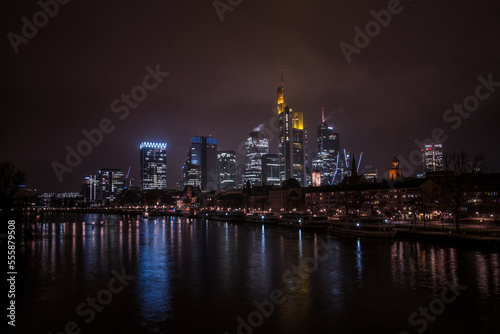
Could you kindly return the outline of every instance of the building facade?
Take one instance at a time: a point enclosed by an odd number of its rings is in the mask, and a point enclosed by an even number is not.
[[[233,150],[227,150],[223,151],[218,151],[218,164],[219,182],[219,186],[220,190],[229,190],[236,189],[236,152]]]
[[[186,162],[183,166],[183,186],[201,187],[201,166],[199,165],[195,165],[188,162]]]
[[[278,112],[279,132],[279,154],[281,166],[280,178],[282,182],[294,177],[302,186],[306,186],[306,149],[305,145],[306,136],[304,126],[304,117],[302,112],[297,112],[285,104],[283,92],[283,79],[280,87],[278,87],[278,104],[277,108]]]
[[[167,188],[166,163],[166,153],[167,143],[162,143],[144,142],[140,144],[140,174],[141,190],[159,190]]]
[[[262,173],[262,156],[268,153],[269,149],[269,144],[267,139],[264,134],[258,131],[254,131],[249,133],[249,137],[245,144],[245,157],[246,159],[245,164],[244,183],[250,182],[251,186],[258,186],[262,185],[263,176]]]
[[[262,180],[265,185],[274,185],[278,186],[281,184],[280,179],[280,159],[278,155],[274,154],[266,154],[262,156]]]
[[[319,125],[317,130],[318,140],[318,153],[317,157],[314,161],[313,170],[319,170],[321,173],[321,185],[331,185],[335,183],[335,179],[338,172],[340,153],[340,135],[334,132],[333,127],[327,124],[324,114],[324,108],[322,111],[322,122],[320,126]]]
[[[99,187],[99,191],[98,196],[100,203],[104,204],[108,204],[115,201],[118,195],[122,194],[124,189],[124,175],[121,169],[100,169],[99,172],[99,181],[98,179]]]
[[[85,203],[93,204],[97,203],[99,199],[98,194],[99,196],[99,179],[98,175],[90,175],[85,177],[85,181],[83,182],[83,186],[82,193],[84,197]]]
[[[313,187],[317,187],[321,186],[322,182],[321,173],[319,170],[314,170],[312,173],[312,185]]]
[[[423,157],[423,169],[424,173],[431,172],[443,171],[443,144],[438,144],[433,143],[429,144],[425,144],[422,151]]]
[[[217,169],[217,139],[209,136],[197,136],[191,138],[191,147],[189,153],[188,163],[194,165],[200,166],[201,190],[206,191],[213,191],[218,189],[219,179],[219,175]]]

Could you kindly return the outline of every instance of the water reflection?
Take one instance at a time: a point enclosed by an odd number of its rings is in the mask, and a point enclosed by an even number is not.
[[[143,228],[141,231],[141,239],[138,258],[137,279],[137,293],[142,317],[146,323],[162,322],[166,320],[170,312],[171,287],[170,285],[171,277],[169,247],[168,243],[165,237],[167,227],[163,224],[159,224],[157,220],[146,219],[143,224]],[[173,226],[175,226],[175,221],[173,221]]]
[[[457,250],[454,248],[446,248],[430,245],[422,245],[414,242],[394,241],[391,247],[391,279],[396,286],[416,288],[419,285],[424,284],[437,292],[443,288],[443,282],[446,280],[458,285],[458,279],[457,273],[458,267]]]
[[[124,268],[135,276],[122,300],[125,314],[147,332],[182,328],[187,332],[236,332],[237,319],[256,310],[254,303],[269,300],[272,290],[281,290],[286,299],[282,305],[275,305],[273,316],[266,319],[259,332],[322,332],[327,331],[352,332],[353,327],[366,332],[372,328],[368,324],[375,322],[383,324],[385,331],[399,332],[407,323],[408,316],[422,305],[422,301],[430,301],[439,296],[446,282],[469,285],[464,298],[467,307],[480,310],[480,319],[491,317],[500,310],[500,254],[453,248],[400,240],[330,237],[326,234],[255,224],[237,224],[169,217],[144,219],[128,216],[111,216],[94,214],[43,222],[39,226],[41,237],[26,244],[26,256],[33,256],[33,265],[26,268],[27,296],[35,296],[33,307],[38,310],[37,317],[53,318],[52,313],[75,308],[75,301],[69,298],[70,292],[78,293],[84,298],[99,291],[109,278],[111,270]],[[42,295],[50,296],[51,310],[45,310],[42,306]],[[359,321],[360,313],[368,319],[365,324]],[[118,324],[117,331],[128,330]],[[384,301],[385,311],[380,308],[380,301]],[[118,312],[110,309],[107,314]]]
[[[300,229],[298,233],[299,233],[299,245],[300,259],[302,259],[303,255],[302,237],[302,229]]]
[[[362,286],[362,280],[363,274],[362,276],[363,271],[362,258],[363,254],[361,250],[361,243],[359,237],[357,241],[356,255],[356,259],[357,275],[358,283],[361,288]]]

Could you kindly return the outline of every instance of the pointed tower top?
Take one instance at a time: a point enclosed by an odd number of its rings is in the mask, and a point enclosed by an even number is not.
[[[278,105],[278,111],[279,115],[283,110],[284,104],[283,89],[284,91],[283,84],[283,69],[281,72],[281,87],[280,85],[277,89]]]
[[[322,123],[325,123],[325,114],[324,113],[325,109],[323,106],[322,111]]]
[[[354,153],[352,157],[351,168],[351,175],[357,175],[357,168]]]

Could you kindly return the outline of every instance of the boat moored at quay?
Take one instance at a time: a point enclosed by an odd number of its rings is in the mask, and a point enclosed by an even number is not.
[[[281,220],[278,225],[287,227],[291,227],[305,229],[326,230],[329,225],[329,219],[325,216],[320,216],[309,214],[291,213],[293,214],[284,214]]]
[[[357,219],[341,219],[337,221],[331,221],[327,231],[334,234],[358,236],[364,236],[388,238],[393,238],[396,234],[393,228],[393,224],[386,219],[379,217],[361,217]]]
[[[252,214],[248,214],[245,219],[246,222],[251,223],[274,224],[278,224],[280,221],[280,216],[277,215],[273,213],[254,213]]]
[[[246,216],[244,213],[240,212],[218,212],[212,214],[208,216],[208,219],[216,221],[225,221],[238,223],[241,222],[245,222]]]

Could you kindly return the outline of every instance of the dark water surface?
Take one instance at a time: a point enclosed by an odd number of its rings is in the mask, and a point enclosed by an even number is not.
[[[54,216],[38,225],[41,237],[28,241],[18,253],[18,260],[23,262],[23,270],[19,270],[18,281],[16,332],[25,333],[337,333],[500,333],[500,254],[465,248],[454,248],[410,241],[331,236],[327,234],[251,224],[238,224],[167,217],[144,219],[133,216],[86,214]]]

